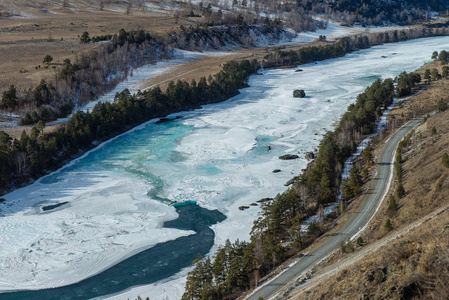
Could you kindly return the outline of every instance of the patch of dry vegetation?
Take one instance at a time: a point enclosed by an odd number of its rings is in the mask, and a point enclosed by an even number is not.
[[[325,276],[304,287],[303,291],[298,291],[292,299],[426,299],[449,299],[449,210],[449,170],[442,162],[443,154],[449,150],[449,110],[433,116],[416,128],[408,146],[404,148],[402,153],[404,174],[403,181],[406,193],[403,197],[398,199],[396,194],[397,182],[392,185],[390,194],[395,196],[398,206],[396,211],[388,211],[389,201],[385,201],[380,211],[371,222],[369,230],[362,235],[364,242],[370,244],[360,247],[354,245],[355,252],[347,253],[337,252],[327,263],[325,269],[333,271],[318,270],[316,277]],[[416,108],[429,112],[435,109],[436,105],[435,97],[447,96],[448,80],[441,80],[432,83],[428,89],[404,102],[403,106],[395,111],[395,116],[416,112]],[[393,229],[389,232],[385,227],[386,220],[390,218]],[[343,267],[341,271],[335,271],[338,266]]]
[[[326,278],[325,284],[321,283],[309,288],[301,293],[295,295],[294,299],[448,299],[449,291],[447,284],[449,280],[449,241],[448,237],[449,227],[447,222],[449,215],[447,211],[403,238],[395,240],[366,258],[342,270],[330,278]]]
[[[449,203],[449,199],[446,194],[449,189],[449,171],[442,163],[442,157],[449,147],[449,112],[447,111],[429,118],[426,122],[416,128],[415,132],[411,138],[410,146],[406,147],[403,152],[404,186],[406,193],[404,197],[397,200],[399,206],[398,210],[391,218],[394,227],[398,228],[428,214],[437,208]],[[383,225],[388,217],[388,215],[382,216],[380,213],[379,216],[373,220],[372,227],[374,230],[370,237],[377,239],[384,235]],[[391,194],[398,198],[395,192],[396,184],[393,184]],[[436,128],[436,134],[432,133],[432,128]]]

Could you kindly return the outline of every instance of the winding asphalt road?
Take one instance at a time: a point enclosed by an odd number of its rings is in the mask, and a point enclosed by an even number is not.
[[[265,300],[269,299],[280,293],[283,287],[297,279],[302,274],[308,270],[317,263],[322,260],[340,246],[341,242],[350,238],[359,232],[371,218],[382,200],[389,185],[391,168],[394,158],[395,150],[398,143],[423,119],[419,118],[409,122],[394,133],[386,143],[378,161],[378,174],[374,179],[376,183],[375,186],[367,200],[361,205],[359,210],[354,212],[346,223],[337,231],[321,239],[317,246],[301,259],[280,275],[267,284],[261,287],[245,299],[252,300],[257,300],[261,297]]]

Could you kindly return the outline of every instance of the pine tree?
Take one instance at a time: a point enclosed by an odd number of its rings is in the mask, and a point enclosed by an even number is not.
[[[53,57],[50,55],[46,55],[43,60],[43,63],[46,63],[48,65],[53,61]]]
[[[11,85],[7,91],[3,92],[1,104],[2,107],[9,108],[14,108],[18,103],[17,93],[16,89],[14,85]]]
[[[86,30],[85,33],[84,31],[80,38],[80,42],[84,44],[86,43],[90,43],[91,41],[90,36],[89,38],[89,34]]]
[[[431,131],[431,135],[435,135],[437,132],[435,125],[434,127],[432,127]]]
[[[434,68],[433,70],[432,68],[431,75],[432,80],[436,80],[440,78],[441,77],[438,71],[438,69]]]
[[[449,168],[449,157],[448,153],[444,153],[442,157],[442,161],[443,165],[447,168]]]
[[[442,69],[442,77],[447,79],[449,75],[449,68],[448,66],[444,66]]]
[[[448,108],[448,104],[443,99],[442,97],[438,102],[437,104],[437,108],[439,112],[446,111]]]
[[[374,162],[373,159],[374,159],[373,150],[374,150],[372,146],[370,145],[364,149],[362,153],[362,157],[366,165],[367,164],[368,166],[372,166]]]
[[[397,194],[398,198],[402,198],[405,194],[405,188],[403,186],[402,182],[400,182],[397,189]]]
[[[431,59],[436,60],[437,59],[439,54],[438,55],[438,51],[434,51],[432,54]]]
[[[364,181],[367,181],[369,178],[369,174],[370,176],[368,168],[364,168],[362,172],[362,176]]]
[[[443,50],[439,53],[438,58],[438,60],[441,61],[442,65],[443,64],[447,63],[448,56],[446,51],[444,50]]]
[[[217,287],[221,287],[224,283],[226,280],[227,276],[227,272],[229,268],[228,261],[228,254],[225,247],[219,247],[217,251],[216,252],[214,261],[213,266],[213,274]],[[228,239],[225,243],[230,244],[230,243]]]
[[[398,204],[394,196],[392,195],[391,195],[389,200],[389,204],[387,210],[387,212],[390,216],[394,214],[394,212],[396,212],[398,208]]]
[[[388,232],[392,230],[393,228],[390,218],[388,218],[384,226],[385,228]]]
[[[211,285],[213,277],[212,272],[212,265],[209,257],[203,259],[200,255],[193,263],[194,268],[189,273],[187,277],[186,290],[182,297],[182,300],[186,300],[203,299],[203,296],[211,291],[212,287]]]
[[[424,75],[424,77],[423,78],[428,81],[431,79],[431,73],[430,69],[426,69]]]
[[[351,190],[352,196],[354,197],[360,194],[361,190],[361,186],[363,182],[360,173],[359,169],[357,166],[353,166],[353,167],[350,172],[350,175],[348,184]]]

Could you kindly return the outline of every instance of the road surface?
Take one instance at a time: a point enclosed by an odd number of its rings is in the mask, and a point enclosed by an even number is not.
[[[344,241],[350,238],[358,232],[369,221],[371,216],[375,213],[376,208],[382,200],[389,185],[391,168],[394,157],[395,149],[398,144],[411,130],[415,126],[423,119],[419,118],[411,121],[394,133],[386,143],[384,150],[382,152],[378,161],[379,166],[377,175],[374,180],[376,184],[369,197],[357,212],[356,210],[346,223],[337,231],[331,235],[325,237],[319,242],[317,247],[280,275],[267,284],[261,287],[245,299],[252,300],[257,300],[261,297],[265,300],[272,298],[280,292],[283,287],[295,280],[306,271],[334,251]]]

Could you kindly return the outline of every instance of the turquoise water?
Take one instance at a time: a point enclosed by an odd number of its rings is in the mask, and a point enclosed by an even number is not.
[[[185,156],[174,149],[178,146],[179,139],[193,131],[192,126],[185,125],[180,122],[164,122],[159,124],[150,124],[144,128],[121,136],[113,140],[99,150],[90,153],[78,163],[63,170],[63,172],[53,174],[42,179],[41,182],[45,184],[53,184],[63,180],[67,173],[76,173],[81,178],[89,172],[113,172],[116,176],[135,177],[150,182],[153,187],[148,193],[148,196],[169,203],[173,202],[158,195],[163,190],[164,184],[163,180],[159,176],[160,170],[167,169],[167,163],[175,165],[186,160]]]
[[[63,205],[69,203],[67,202],[60,202],[62,203],[53,204],[55,205],[50,205],[42,207],[42,210],[45,211],[49,211],[57,208],[62,206]]]
[[[20,292],[4,294],[0,294],[0,299],[5,300],[63,300],[88,299],[119,292],[131,286],[152,283],[175,274],[182,268],[188,267],[199,255],[206,255],[214,242],[214,233],[210,228],[210,226],[224,220],[225,216],[216,210],[208,210],[200,207],[192,201],[175,206],[179,216],[176,220],[165,222],[164,227],[195,231],[195,234],[157,245],[131,257],[97,275],[75,284],[59,288]]]

